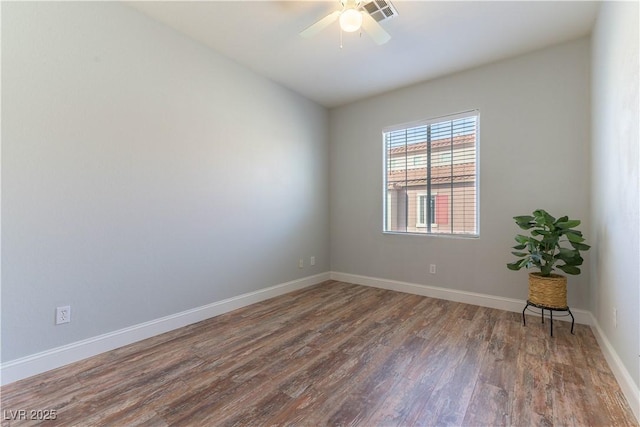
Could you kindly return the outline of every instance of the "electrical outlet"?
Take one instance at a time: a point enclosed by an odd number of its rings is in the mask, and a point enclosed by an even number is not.
[[[301,258],[299,260],[298,266],[300,269],[304,267],[304,260],[305,259]]]
[[[310,259],[310,265],[313,266],[315,265],[316,259],[315,261],[315,256],[311,256]]]
[[[70,306],[64,306],[60,307],[56,307],[56,325],[67,323],[71,322],[71,315]]]
[[[436,265],[434,264],[430,264],[430,274],[436,274]]]

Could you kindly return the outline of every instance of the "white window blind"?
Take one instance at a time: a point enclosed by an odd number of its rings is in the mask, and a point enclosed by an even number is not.
[[[384,145],[384,198],[384,232],[478,236],[478,151],[479,117],[478,110],[387,129],[383,132]]]

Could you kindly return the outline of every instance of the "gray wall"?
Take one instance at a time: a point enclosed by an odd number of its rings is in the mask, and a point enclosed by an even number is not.
[[[3,362],[252,291],[329,270],[328,245],[328,111],[120,4],[110,2],[2,3],[2,358]],[[56,327],[53,323],[55,306],[71,304],[73,323]],[[316,256],[317,265],[298,270],[298,256]]]
[[[640,353],[640,251],[640,184],[639,87],[639,7],[637,2],[606,2],[602,4],[592,39],[592,127],[593,131],[592,162],[592,238],[594,246],[592,257],[592,312],[637,386],[640,386],[640,369],[638,357]],[[613,309],[617,309],[617,328],[613,319]]]
[[[527,272],[510,272],[504,265],[512,260],[510,253],[518,229],[511,218],[541,207],[558,216],[566,214],[584,221],[581,227],[589,240],[589,141],[590,137],[589,80],[590,48],[588,39],[583,39],[417,85],[332,110],[330,116],[331,266],[334,271],[521,299],[527,296]],[[480,109],[480,237],[476,239],[418,236],[386,235],[382,233],[382,129],[387,126],[464,111]],[[569,305],[587,310],[589,298],[589,269],[585,268],[582,275],[568,278]],[[437,275],[430,275],[428,268],[432,263],[437,265]]]

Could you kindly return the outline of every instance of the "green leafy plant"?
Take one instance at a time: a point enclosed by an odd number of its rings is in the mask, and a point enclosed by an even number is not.
[[[516,223],[521,229],[529,230],[529,236],[518,234],[515,238],[517,245],[512,248],[517,250],[511,253],[520,259],[506,265],[511,270],[519,270],[523,268],[539,268],[541,276],[550,276],[556,267],[567,274],[576,275],[581,273],[579,266],[584,262],[579,252],[588,250],[590,246],[586,244],[581,232],[575,229],[580,224],[580,220],[572,220],[566,216],[556,219],[544,210],[538,209],[533,212],[533,216],[527,215],[513,217]]]

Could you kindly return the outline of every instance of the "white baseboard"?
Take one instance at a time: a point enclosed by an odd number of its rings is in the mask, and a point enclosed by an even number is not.
[[[140,324],[80,341],[7,362],[0,365],[0,384],[5,385],[41,373],[139,341],[225,313],[252,304],[320,283],[331,278],[328,272],[299,279],[223,300]]]
[[[592,330],[608,363],[626,398],[637,420],[640,424],[640,388],[635,383],[628,371],[623,364],[617,353],[607,338],[604,332],[601,328],[596,318],[592,315]]]
[[[521,313],[526,304],[525,300],[514,299],[484,294],[425,285],[390,280],[337,272],[331,272],[330,276],[332,280],[337,280],[357,284],[385,289],[430,297],[508,311]],[[576,323],[590,325],[592,318],[591,313],[585,310],[577,309],[571,309]],[[570,317],[557,317],[557,320],[569,321]]]
[[[417,284],[337,272],[330,272],[330,279],[357,284],[442,299],[515,312],[521,312],[527,301],[470,292]],[[640,422],[640,391],[599,325],[592,313],[585,310],[576,309],[571,311],[574,315],[576,323],[590,325],[608,363],[637,420]],[[559,318],[559,320],[567,320],[567,318]]]

